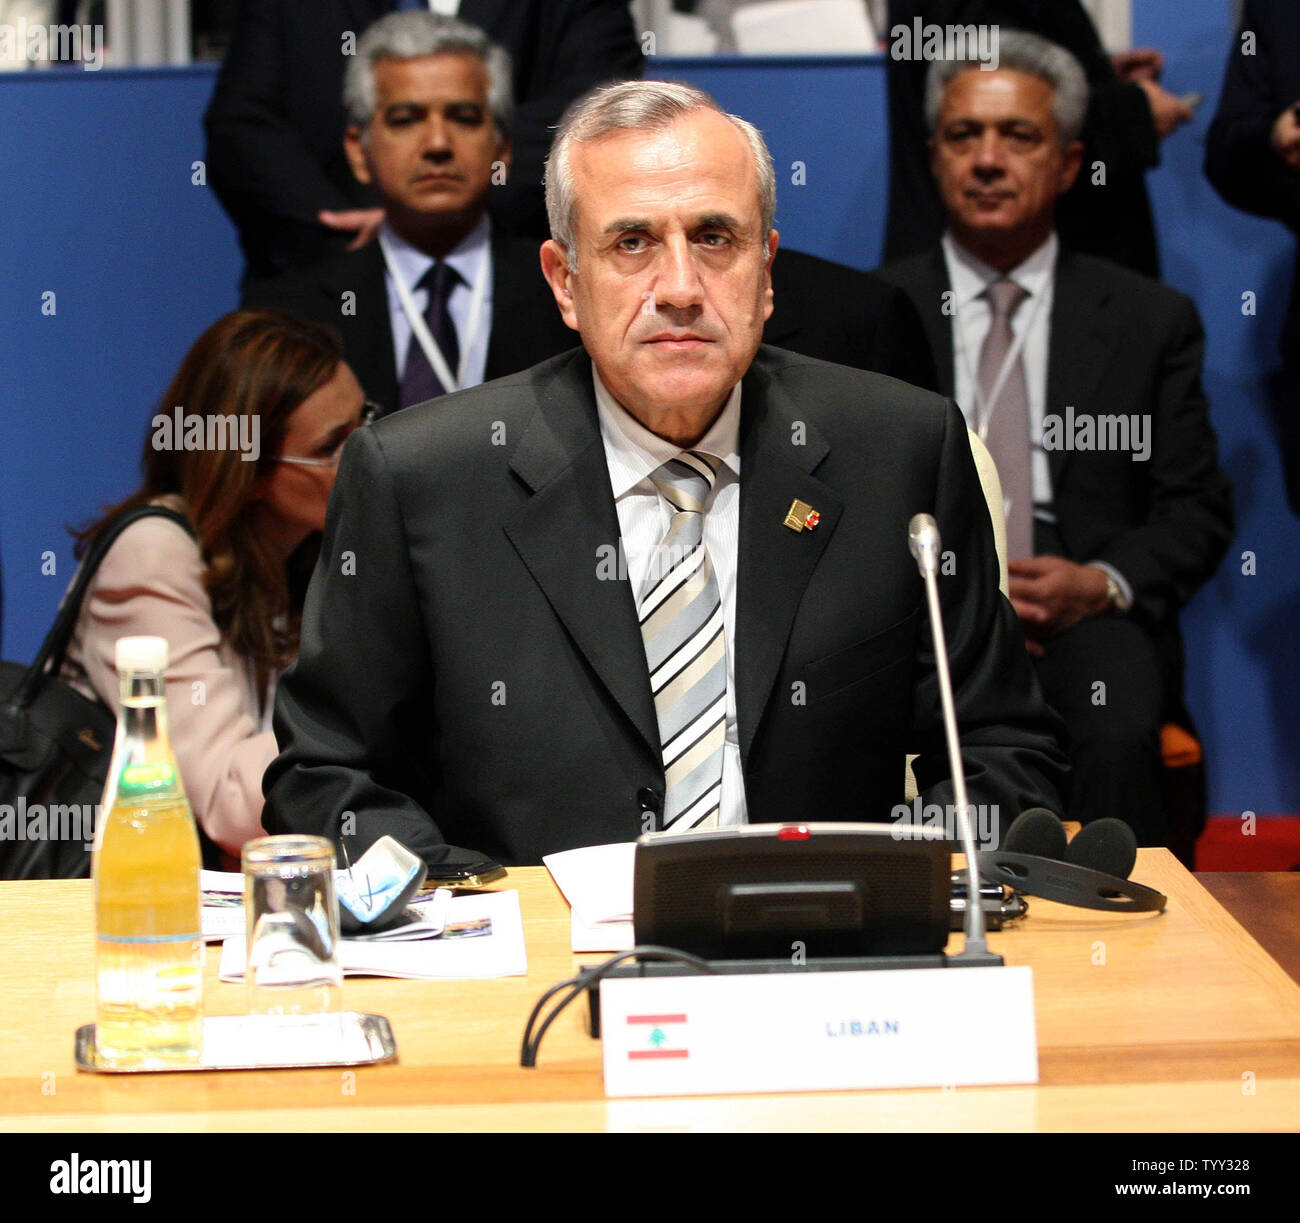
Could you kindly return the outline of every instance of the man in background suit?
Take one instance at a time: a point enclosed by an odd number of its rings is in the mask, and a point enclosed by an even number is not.
[[[1048,700],[1066,721],[1074,767],[1073,817],[1087,822],[1105,815],[1127,820],[1143,844],[1169,844],[1160,786],[1160,725],[1181,707],[1182,650],[1176,612],[1214,571],[1232,535],[1229,481],[1219,469],[1200,379],[1204,338],[1193,304],[1179,293],[1114,265],[1071,252],[1056,240],[1054,207],[1079,170],[1078,136],[1086,95],[1082,69],[1068,52],[1030,34],[1005,32],[998,71],[982,72],[974,62],[935,64],[928,92],[934,170],[948,213],[948,233],[932,251],[882,268],[880,273],[910,293],[932,335],[943,390],[954,394],[993,455],[1006,493],[1012,601],[1021,619]]]
[[[944,227],[944,209],[930,174],[923,100],[928,63],[919,53],[895,57],[895,36],[900,26],[911,36],[916,23],[947,28],[996,25],[1002,35],[1016,29],[1035,33],[1069,50],[1082,64],[1090,87],[1089,106],[1082,133],[1085,171],[1059,204],[1058,225],[1062,240],[1073,249],[1107,258],[1150,276],[1159,275],[1157,244],[1144,175],[1159,162],[1159,141],[1192,117],[1190,107],[1164,89],[1156,79],[1163,60],[1158,50],[1136,50],[1112,57],[1106,53],[1090,17],[1079,0],[889,0],[890,42],[886,55],[890,106],[890,190],[885,255],[890,260],[924,251],[937,241]],[[1104,165],[1104,182],[1094,181],[1093,165]]]
[[[355,176],[379,194],[385,217],[378,242],[246,285],[243,305],[280,309],[336,327],[343,336],[347,361],[381,414],[526,367],[573,346],[573,336],[556,316],[532,240],[500,233],[486,212],[493,179],[511,159],[511,101],[508,63],[480,30],[455,20],[417,12],[392,14],[369,27],[349,65],[346,88],[350,118],[344,144]],[[428,340],[438,348],[448,368],[440,371]],[[419,334],[414,318],[424,321],[428,333]]]
[[[357,850],[390,833],[436,866],[465,846],[508,863],[536,862],[548,851],[633,838],[646,830],[789,820],[886,818],[901,793],[905,753],[920,750],[915,773],[928,801],[952,800],[922,583],[906,547],[910,516],[933,511],[959,564],[941,585],[971,799],[1007,820],[1028,804],[1055,801],[1063,773],[1055,720],[1039,699],[1011,607],[1000,597],[992,534],[960,414],[938,397],[883,377],[759,346],[771,299],[776,174],[760,134],[688,86],[638,81],[597,90],[562,125],[548,168],[548,208],[555,237],[543,247],[544,269],[565,322],[580,333],[585,348],[438,404],[419,405],[355,433],[346,448],[303,621],[301,656],[280,684],[275,725],[283,752],[265,775],[267,829],[349,836]]]
[[[1300,236],[1300,28],[1294,3],[1284,0],[1246,0],[1238,33],[1229,53],[1219,105],[1207,136],[1205,168],[1208,178],[1225,201],[1252,214],[1278,219]],[[1287,498],[1293,514],[1300,516],[1300,255],[1299,251],[1281,337],[1282,367],[1274,390]]]
[[[213,188],[239,230],[249,276],[261,277],[369,242],[378,223],[375,198],[354,179],[340,144],[346,121],[340,98],[344,69],[362,32],[374,21],[397,8],[431,9],[480,27],[512,56],[515,101],[514,160],[509,182],[492,190],[492,216],[509,231],[546,237],[540,177],[551,130],[570,101],[601,80],[641,74],[644,63],[624,0],[283,0],[243,0],[206,120],[207,162]]]
[[[771,266],[774,308],[764,327],[763,343],[823,360],[884,374],[927,390],[938,390],[936,368],[928,336],[908,295],[875,275],[783,246]]]

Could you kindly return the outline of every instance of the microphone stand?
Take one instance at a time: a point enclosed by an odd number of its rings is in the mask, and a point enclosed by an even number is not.
[[[909,548],[916,561],[925,585],[940,687],[943,720],[957,807],[957,815],[966,862],[968,899],[966,907],[963,952],[947,958],[955,966],[1002,966],[1004,958],[989,950],[986,942],[984,917],[979,888],[978,856],[969,811],[967,793],[956,723],[946,643],[937,590],[937,577],[940,553],[940,536],[934,518],[926,513],[912,517],[909,527]]]

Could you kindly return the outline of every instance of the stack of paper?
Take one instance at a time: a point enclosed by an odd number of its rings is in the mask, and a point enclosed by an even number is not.
[[[339,958],[344,974],[421,979],[489,978],[527,974],[527,958],[517,891],[473,893],[458,896],[441,889],[426,897],[420,897],[407,909],[417,917],[416,923],[390,932],[339,939]],[[233,908],[218,908],[214,924],[229,923],[224,940],[219,972],[223,981],[242,981],[246,962],[243,905]],[[204,937],[223,937],[209,933],[209,907],[205,880]]]
[[[633,916],[633,875],[635,843],[619,843],[572,850],[546,856],[543,861],[571,907],[571,945],[574,952],[615,952],[629,950],[634,946]]]
[[[201,928],[205,940],[210,942],[245,934],[246,926],[242,889],[242,876],[234,873],[203,871],[201,882],[202,897]],[[418,895],[406,906],[404,923],[377,932],[351,935],[351,941],[407,941],[437,937],[442,934],[453,895],[450,889],[440,888],[428,893]]]

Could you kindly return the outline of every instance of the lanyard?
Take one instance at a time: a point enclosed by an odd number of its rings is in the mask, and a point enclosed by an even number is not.
[[[385,234],[381,232],[378,238],[388,272],[396,289],[399,300],[413,334],[442,385],[448,393],[459,390],[464,383],[470,357],[485,311],[487,288],[492,276],[490,245],[485,244],[483,259],[477,280],[472,290],[466,333],[461,343],[458,373],[453,377],[445,357],[432,334],[423,315],[417,308],[413,295],[397,267]]]
[[[975,397],[977,432],[982,442],[986,441],[989,423],[1014,364],[1019,359],[1042,304],[1045,294],[1035,292],[1029,315],[1005,356],[986,400],[982,394],[977,371],[972,366],[959,309],[954,321],[958,353]],[[994,322],[992,308],[990,302],[990,332]]]

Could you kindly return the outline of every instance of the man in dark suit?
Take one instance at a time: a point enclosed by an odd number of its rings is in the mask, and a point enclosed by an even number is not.
[[[876,276],[816,256],[782,247],[771,268],[775,306],[763,329],[763,343],[850,367],[878,372],[927,390],[938,390],[935,362],[928,337],[913,303],[903,291]]]
[[[1300,29],[1291,0],[1246,0],[1239,31],[1229,53],[1219,105],[1207,137],[1205,168],[1208,178],[1225,201],[1252,214],[1275,218],[1300,235]],[[1287,496],[1292,512],[1300,517],[1300,251],[1281,337],[1282,368],[1274,390]]]
[[[1103,815],[1126,819],[1144,844],[1169,844],[1161,800],[1159,727],[1181,707],[1182,654],[1176,612],[1214,571],[1233,533],[1229,483],[1219,469],[1200,379],[1204,338],[1194,307],[1183,295],[1101,260],[1075,254],[1056,241],[1054,207],[1079,169],[1083,72],[1072,56],[1032,35],[1003,33],[1000,69],[986,73],[973,64],[937,64],[935,82],[941,91],[932,144],[934,169],[948,213],[948,231],[940,247],[880,270],[911,295],[931,333],[942,389],[953,394],[989,444],[1007,494],[1010,590],[1049,702],[1063,717],[1070,736],[1075,785],[1070,817],[1087,822]]]
[[[391,14],[367,29],[346,77],[351,116],[344,143],[356,179],[375,188],[386,217],[376,243],[245,285],[244,306],[277,308],[336,327],[343,334],[346,359],[381,414],[526,367],[573,346],[573,337],[557,316],[539,266],[537,242],[501,233],[486,214],[492,182],[511,158],[510,82],[501,59],[482,31],[454,20],[416,12]],[[449,368],[438,370],[439,352]]]
[[[911,515],[933,511],[957,565],[940,583],[971,799],[1007,819],[1031,803],[1055,803],[1063,776],[1056,721],[1039,699],[1013,611],[1000,596],[991,528],[960,415],[951,403],[890,379],[759,346],[770,304],[776,179],[762,136],[686,85],[639,81],[598,90],[561,127],[548,169],[548,208],[555,237],[543,246],[543,265],[565,322],[580,332],[584,348],[439,404],[419,405],[354,434],[346,448],[303,621],[300,657],[279,686],[275,727],[283,751],[265,775],[267,829],[353,837],[356,850],[389,833],[437,865],[465,846],[511,864],[535,862],[547,852],[672,829],[763,821],[887,819],[901,793],[905,753],[920,751],[915,770],[927,802],[952,800],[924,592],[906,543]]]
[[[246,0],[240,6],[232,38],[205,121],[210,182],[240,232],[249,276],[263,277],[369,240],[377,223],[375,198],[353,178],[340,143],[345,125],[341,88],[345,68],[365,27],[395,8],[429,7],[383,0]],[[626,4],[620,0],[459,0],[457,18],[480,27],[512,56],[515,100],[514,163],[508,182],[493,189],[491,205],[495,220],[511,231],[545,237],[545,218],[541,193],[542,168],[551,130],[568,103],[600,80],[640,75],[644,64]]]
[[[885,254],[890,261],[928,249],[942,234],[945,213],[930,173],[926,149],[929,132],[924,109],[924,89],[929,62],[913,44],[915,27],[968,28],[996,25],[1001,33],[1016,29],[1032,32],[1068,49],[1081,62],[1091,88],[1089,107],[1083,130],[1085,171],[1061,201],[1057,221],[1062,240],[1073,249],[1102,256],[1150,276],[1158,276],[1158,249],[1144,177],[1159,161],[1159,141],[1192,116],[1189,106],[1163,89],[1155,78],[1163,61],[1158,52],[1149,50],[1108,57],[1086,10],[1078,0],[890,0],[890,42],[886,57],[890,105],[890,191]],[[1100,181],[1093,167],[1099,162],[1105,168]]]

